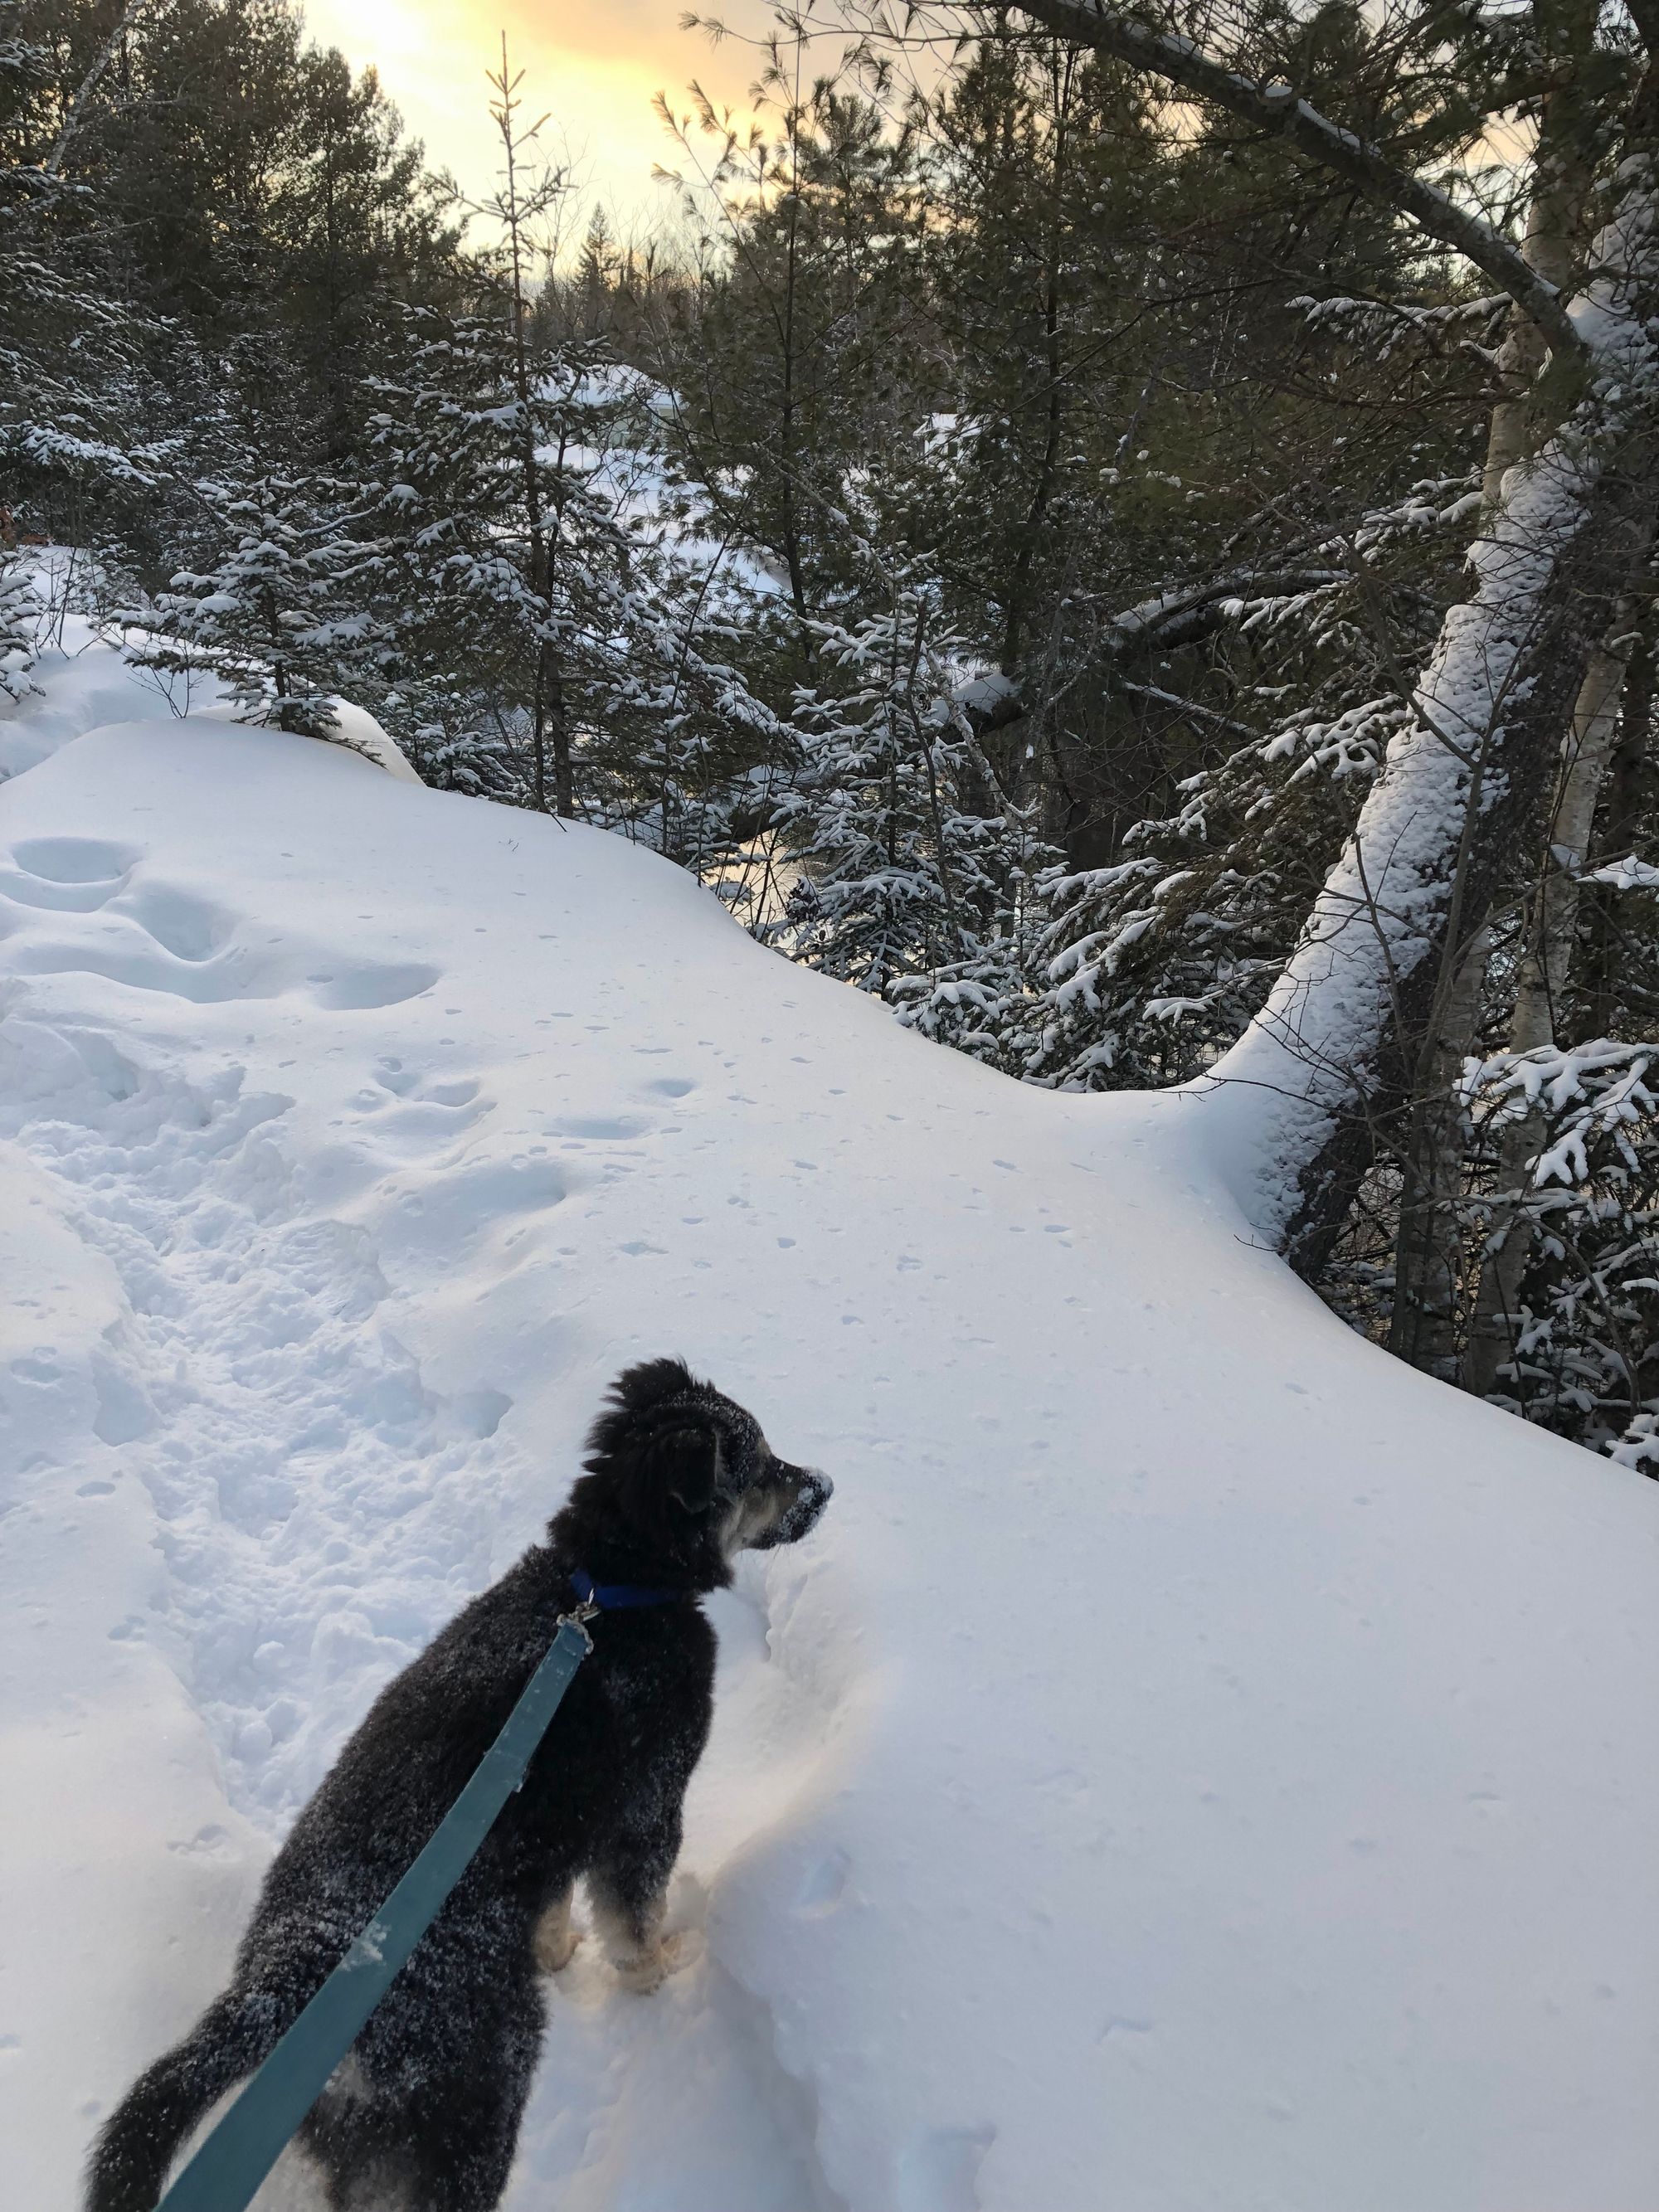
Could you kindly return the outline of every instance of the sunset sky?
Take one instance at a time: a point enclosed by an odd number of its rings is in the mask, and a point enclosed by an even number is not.
[[[659,88],[681,109],[684,86],[696,76],[717,100],[740,107],[755,72],[754,56],[736,43],[713,49],[705,33],[679,28],[684,0],[303,0],[307,23],[318,41],[338,46],[356,66],[374,64],[413,135],[423,139],[432,164],[449,167],[471,193],[489,189],[498,145],[489,118],[485,70],[498,64],[503,28],[514,66],[524,69],[530,118],[549,111],[548,149],[571,156],[577,177],[611,210],[622,231],[669,211],[672,193],[650,181],[653,161],[674,167],[680,158],[650,106]],[[762,30],[770,22],[765,0],[706,0],[707,10],[737,27]]]

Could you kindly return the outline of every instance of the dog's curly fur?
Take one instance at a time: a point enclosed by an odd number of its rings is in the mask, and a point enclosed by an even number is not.
[[[320,2166],[335,2212],[489,2212],[503,2190],[538,2048],[544,2009],[538,1972],[556,1971],[570,1956],[569,1892],[581,1875],[618,1973],[634,1989],[654,1988],[670,1963],[660,1928],[665,1887],[680,1845],[683,1798],[711,1722],[715,1639],[696,1600],[729,1582],[733,1553],[794,1540],[816,1522],[831,1491],[826,1478],[775,1458],[751,1415],[665,1358],[624,1371],[591,1431],[584,1474],[540,1544],[464,1611],[381,1694],[307,1808],[269,1871],[228,1988],[185,2039],[144,2073],[101,2131],[89,2164],[87,2212],[152,2212],[177,2148],[209,2106],[266,2057],[424,1844],[500,1729],[574,1598],[570,1573],[682,1592],[681,1601],[607,1613],[519,1790],[304,2124],[300,2139]]]

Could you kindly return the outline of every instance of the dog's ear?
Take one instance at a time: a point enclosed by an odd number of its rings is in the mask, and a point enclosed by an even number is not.
[[[692,1393],[697,1386],[684,1362],[678,1358],[664,1357],[640,1363],[622,1371],[611,1387],[609,1399],[620,1412],[637,1415],[665,1401]]]
[[[684,1538],[690,1524],[708,1513],[721,1471],[718,1428],[698,1401],[708,1395],[681,1360],[663,1357],[629,1368],[618,1376],[589,1436],[586,1468],[613,1483],[618,1504],[640,1531],[671,1544]]]
[[[719,1437],[714,1425],[689,1414],[670,1417],[665,1424],[632,1439],[617,1455],[617,1473],[623,1510],[638,1528],[665,1539],[685,1534],[688,1526],[705,1515],[713,1499],[720,1473]]]
[[[605,1405],[589,1431],[585,1464],[591,1471],[600,1472],[613,1465],[640,1436],[641,1419],[672,1401],[693,1395],[698,1386],[683,1360],[661,1357],[624,1370],[611,1385]]]
[[[643,1445],[641,1455],[641,1472],[656,1486],[669,1503],[694,1516],[705,1511],[713,1498],[720,1471],[719,1433],[710,1422],[689,1418],[663,1430]]]

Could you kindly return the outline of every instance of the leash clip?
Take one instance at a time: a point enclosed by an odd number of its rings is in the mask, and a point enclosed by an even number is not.
[[[561,1628],[568,1626],[574,1628],[582,1639],[586,1654],[591,1654],[595,1647],[586,1624],[599,1613],[601,1607],[592,1598],[580,1601],[573,1609],[558,1616],[556,1626]]]

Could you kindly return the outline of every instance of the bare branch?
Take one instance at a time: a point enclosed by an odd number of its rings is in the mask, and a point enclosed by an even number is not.
[[[1145,660],[1158,653],[1200,641],[1228,624],[1237,605],[1348,583],[1351,574],[1347,568],[1278,568],[1264,562],[1237,568],[1196,585],[1176,586],[1129,608],[1120,609],[1102,623],[1089,648],[1086,668],[1096,672]],[[1015,680],[1004,677],[989,697],[963,701],[975,735],[981,739],[1025,718],[1031,706]],[[1339,544],[1338,533],[1328,532],[1317,542],[1322,546]],[[1083,608],[1091,604],[1089,595],[1078,594],[1073,604]],[[1183,701],[1178,703],[1195,713],[1208,712]],[[1123,689],[1145,689],[1124,681]]]
[[[83,122],[94,93],[125,36],[149,5],[151,0],[128,0],[119,17],[96,54],[71,101],[57,138],[43,166],[43,174],[56,179],[74,138]]]
[[[1517,247],[1485,222],[1299,98],[1291,86],[1259,82],[1207,56],[1186,40],[1152,28],[1095,0],[1018,0],[1019,11],[1067,40],[1106,52],[1288,143],[1302,156],[1338,174],[1365,195],[1411,217],[1425,234],[1467,258],[1509,296],[1542,332],[1557,356],[1577,362],[1587,358],[1587,348],[1569,316],[1560,291],[1534,272]]]

